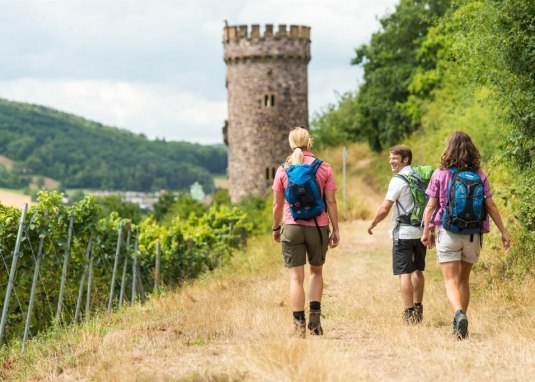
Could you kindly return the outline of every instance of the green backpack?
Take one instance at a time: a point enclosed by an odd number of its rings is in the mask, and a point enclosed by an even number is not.
[[[419,227],[423,226],[423,215],[428,199],[428,197],[425,192],[430,180],[432,174],[434,170],[431,166],[415,166],[411,169],[413,170],[408,176],[400,174],[396,174],[396,177],[403,179],[409,184],[411,194],[414,201],[414,208],[407,212],[397,200],[396,205],[398,209],[398,223],[408,225]]]

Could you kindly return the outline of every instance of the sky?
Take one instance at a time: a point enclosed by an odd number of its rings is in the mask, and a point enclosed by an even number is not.
[[[356,47],[368,43],[372,34],[380,29],[379,18],[393,12],[399,0],[0,0],[0,98],[43,105],[108,125],[125,129],[152,139],[180,140],[206,144],[223,143],[221,130],[227,115],[227,99],[222,39],[224,20],[230,25],[272,24],[305,25],[311,27],[311,61],[308,68],[310,119],[336,102],[340,94],[358,89],[362,76],[362,69],[350,64]]]

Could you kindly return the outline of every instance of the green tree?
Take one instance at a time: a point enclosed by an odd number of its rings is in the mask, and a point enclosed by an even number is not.
[[[409,97],[408,87],[418,69],[422,64],[417,54],[421,44],[425,37],[429,28],[437,18],[443,15],[449,6],[450,0],[401,0],[394,13],[381,19],[382,30],[373,34],[370,43],[356,49],[356,56],[351,62],[356,65],[362,65],[364,72],[364,83],[361,87],[357,98],[362,132],[367,138],[371,148],[379,151],[384,147],[398,143],[411,132],[415,129],[410,118],[401,106]]]

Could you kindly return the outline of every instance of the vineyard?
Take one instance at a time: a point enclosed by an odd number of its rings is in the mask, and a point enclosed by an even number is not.
[[[187,218],[175,217],[171,224],[159,224],[150,216],[136,226],[128,217],[123,217],[114,212],[103,218],[99,218],[100,206],[94,197],[88,196],[71,206],[61,205],[62,194],[55,192],[40,192],[37,204],[29,208],[25,205],[22,210],[0,204],[0,296],[3,300],[0,328],[1,343],[8,343],[17,339],[23,339],[23,348],[28,338],[56,325],[65,325],[88,319],[92,315],[111,311],[127,303],[143,302],[152,294],[163,288],[173,287],[225,262],[235,250],[243,246],[253,227],[243,211],[235,207],[215,204],[201,215],[190,214]]]

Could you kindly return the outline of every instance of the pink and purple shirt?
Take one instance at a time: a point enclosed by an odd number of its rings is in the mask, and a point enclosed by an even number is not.
[[[431,226],[441,226],[442,218],[447,202],[448,197],[447,193],[448,187],[448,183],[452,176],[451,172],[447,169],[436,169],[433,173],[426,191],[426,194],[430,197],[438,198],[439,205],[438,206],[438,211],[433,211]],[[484,193],[485,198],[494,196],[490,189],[490,186],[487,175],[483,171],[479,170],[477,173],[480,177],[483,183]],[[483,232],[486,233],[490,231],[489,217],[488,214],[483,224]]]
[[[316,174],[316,179],[319,185],[319,186],[323,196],[326,191],[332,191],[336,190],[336,184],[331,166],[324,161],[319,167]],[[276,192],[284,193],[288,182],[288,178],[285,170],[280,166],[277,170],[272,189]],[[294,220],[291,215],[289,203],[285,200],[283,210],[283,224],[296,224],[310,226],[315,226],[314,220],[301,220],[303,219]],[[317,218],[318,226],[329,226],[329,221],[328,214],[324,211]],[[312,164],[316,158],[313,154],[307,151],[304,151],[304,159],[303,163],[308,164]]]

